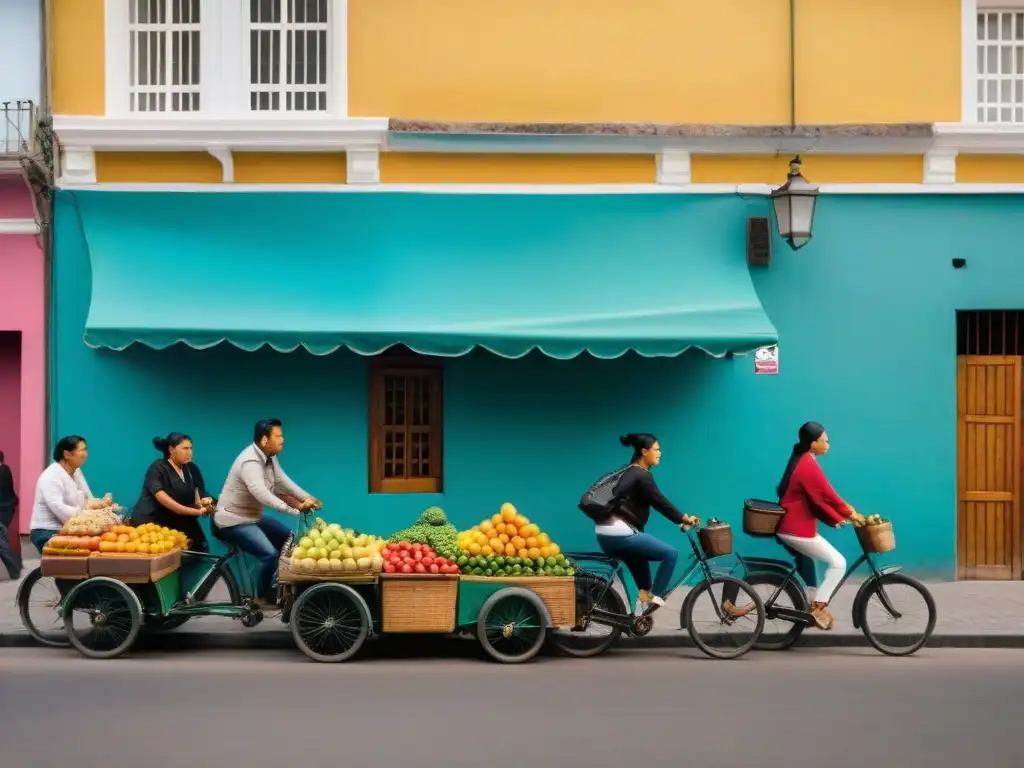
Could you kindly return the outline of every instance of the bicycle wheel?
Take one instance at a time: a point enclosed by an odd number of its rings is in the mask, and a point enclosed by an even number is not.
[[[50,647],[68,647],[70,644],[59,609],[62,597],[54,579],[42,576],[41,567],[36,567],[25,576],[18,589],[16,600],[21,620],[28,634],[40,644]]]
[[[595,622],[590,620],[590,614],[595,608],[606,612],[625,616],[628,612],[624,602],[614,587],[614,582],[592,574],[581,574],[576,577],[576,614],[577,624],[583,624],[583,630],[569,630],[562,628],[553,628],[550,632],[548,638],[553,647],[564,654],[577,658],[587,658],[596,656],[606,651],[617,641],[621,634],[621,628]],[[592,630],[594,634],[586,634]]]
[[[215,574],[204,588],[197,590],[193,597],[196,602],[203,602],[209,600],[229,602],[233,605],[241,605],[242,595],[234,576],[227,564],[219,564],[215,570]],[[143,631],[149,633],[162,633],[174,630],[185,624],[193,616],[185,615],[150,615],[145,618]]]
[[[749,575],[746,580],[747,584],[756,591],[764,604],[770,598],[785,580],[785,585],[774,602],[772,607],[790,608],[800,611],[809,611],[809,605],[805,593],[796,582],[777,574],[767,573]],[[786,650],[796,643],[806,628],[804,624],[794,623],[781,618],[771,619],[766,616],[765,627],[754,647],[758,650],[775,651]],[[770,609],[766,604],[764,612],[769,613]]]
[[[71,590],[64,602],[63,613],[65,627],[71,644],[88,659],[110,659],[121,655],[131,648],[139,634],[142,623],[142,607],[139,598],[126,584],[109,577],[93,577],[83,581]]]
[[[538,595],[529,589],[517,587],[508,587],[495,592],[486,600],[479,613],[477,624],[477,634],[483,648],[494,659],[503,663],[521,663],[532,659],[544,644],[548,620],[546,607]]]
[[[343,662],[357,654],[370,633],[371,623],[369,610],[363,598],[351,587],[344,584],[325,582],[310,587],[304,590],[294,603],[290,624],[294,641],[301,651],[310,658],[319,662]]]
[[[859,614],[856,618],[868,642],[881,653],[891,656],[907,656],[913,654],[925,645],[933,632],[937,619],[934,599],[926,587],[915,579],[900,573],[889,573],[865,583],[858,602]],[[909,620],[911,626],[920,625],[920,631],[907,634],[886,630],[886,624]],[[886,598],[899,617],[894,616],[882,601],[881,596],[883,590]]]
[[[765,620],[763,603],[758,595],[747,583],[733,577],[719,576],[704,581],[691,590],[684,601],[683,615],[688,633],[697,647],[708,656],[719,659],[737,659],[753,648],[763,631]],[[737,595],[735,605],[746,611],[745,615],[737,617],[731,615],[722,607],[726,600],[726,587]],[[701,627],[706,627],[709,632],[706,638],[702,632]]]

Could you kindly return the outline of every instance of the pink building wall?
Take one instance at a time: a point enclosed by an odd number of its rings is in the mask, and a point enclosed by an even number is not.
[[[46,343],[44,255],[35,234],[0,234],[0,331],[20,332],[20,439],[16,450],[6,444],[3,449],[10,460],[17,453],[17,492],[21,501],[19,511],[20,524],[12,525],[12,529],[27,532],[35,482],[45,465],[45,357]],[[13,220],[22,220],[26,225],[34,219],[33,203],[28,188],[19,176],[0,177],[0,231]]]

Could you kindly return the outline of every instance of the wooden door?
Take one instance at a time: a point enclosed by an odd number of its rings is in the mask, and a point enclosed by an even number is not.
[[[958,361],[958,506],[957,540],[958,577],[963,579],[1004,580],[1021,578],[1021,432],[1022,358],[1017,356],[959,356]]]

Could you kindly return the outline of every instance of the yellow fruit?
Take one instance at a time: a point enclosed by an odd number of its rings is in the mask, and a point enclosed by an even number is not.
[[[529,553],[527,549],[526,548],[522,548],[517,551],[517,556],[523,558],[529,557]]]
[[[491,527],[484,531],[484,535],[488,541],[497,538],[498,534],[495,528]]]
[[[495,514],[491,519],[492,526],[496,526],[504,521],[500,514]]]
[[[545,533],[541,533],[537,536],[540,547],[549,546],[551,542],[550,536]]]
[[[539,547],[539,542],[536,536],[531,536],[525,540],[525,545],[529,548]]]
[[[560,553],[560,547],[556,544],[552,543],[549,548],[550,550],[551,556],[558,556]]]
[[[499,550],[504,551],[504,542],[501,541],[500,538],[494,538],[489,541],[489,545],[491,549],[497,551]]]
[[[479,525],[471,527],[471,531],[474,533],[479,533],[481,529]]]
[[[475,542],[469,545],[469,552],[473,555],[477,555],[481,554],[482,548],[479,543]]]
[[[540,548],[539,551],[540,556],[545,558],[551,556],[552,554],[549,547],[545,546]]]
[[[504,534],[506,531],[506,525],[502,522],[495,525],[495,529],[498,534]]]
[[[515,520],[516,514],[515,508],[510,504],[504,504],[500,513],[501,519],[505,522],[511,522]]]
[[[525,517],[517,514],[513,522],[517,529],[521,529],[529,524],[529,520]]]
[[[540,550],[536,547],[532,547],[528,549],[528,556],[535,559],[540,557]]]
[[[150,543],[142,543],[138,545],[137,551],[142,554],[150,554]]]
[[[517,537],[520,534],[513,524],[510,523],[506,525],[505,533],[511,538]]]
[[[498,536],[498,540],[503,544],[508,544],[511,538],[506,533],[502,533]]]
[[[481,554],[489,556],[494,554],[494,550],[489,546],[484,546],[481,550]]]
[[[510,540],[515,547],[517,551],[522,549],[526,547],[526,543],[524,539],[520,536],[516,536]]]
[[[509,557],[515,557],[517,549],[511,544],[506,544],[505,547],[504,554]]]

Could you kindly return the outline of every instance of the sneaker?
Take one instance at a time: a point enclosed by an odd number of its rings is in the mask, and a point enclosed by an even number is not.
[[[811,612],[815,624],[819,629],[826,630],[831,630],[835,619],[827,609],[827,604],[819,602],[813,602]]]
[[[724,611],[730,616],[734,618],[741,618],[746,616],[755,609],[755,604],[751,603],[748,605],[741,608],[736,606],[729,600],[725,600],[722,605]]]
[[[643,614],[645,610],[649,607],[655,598],[646,590],[640,590],[635,609],[635,614]]]

